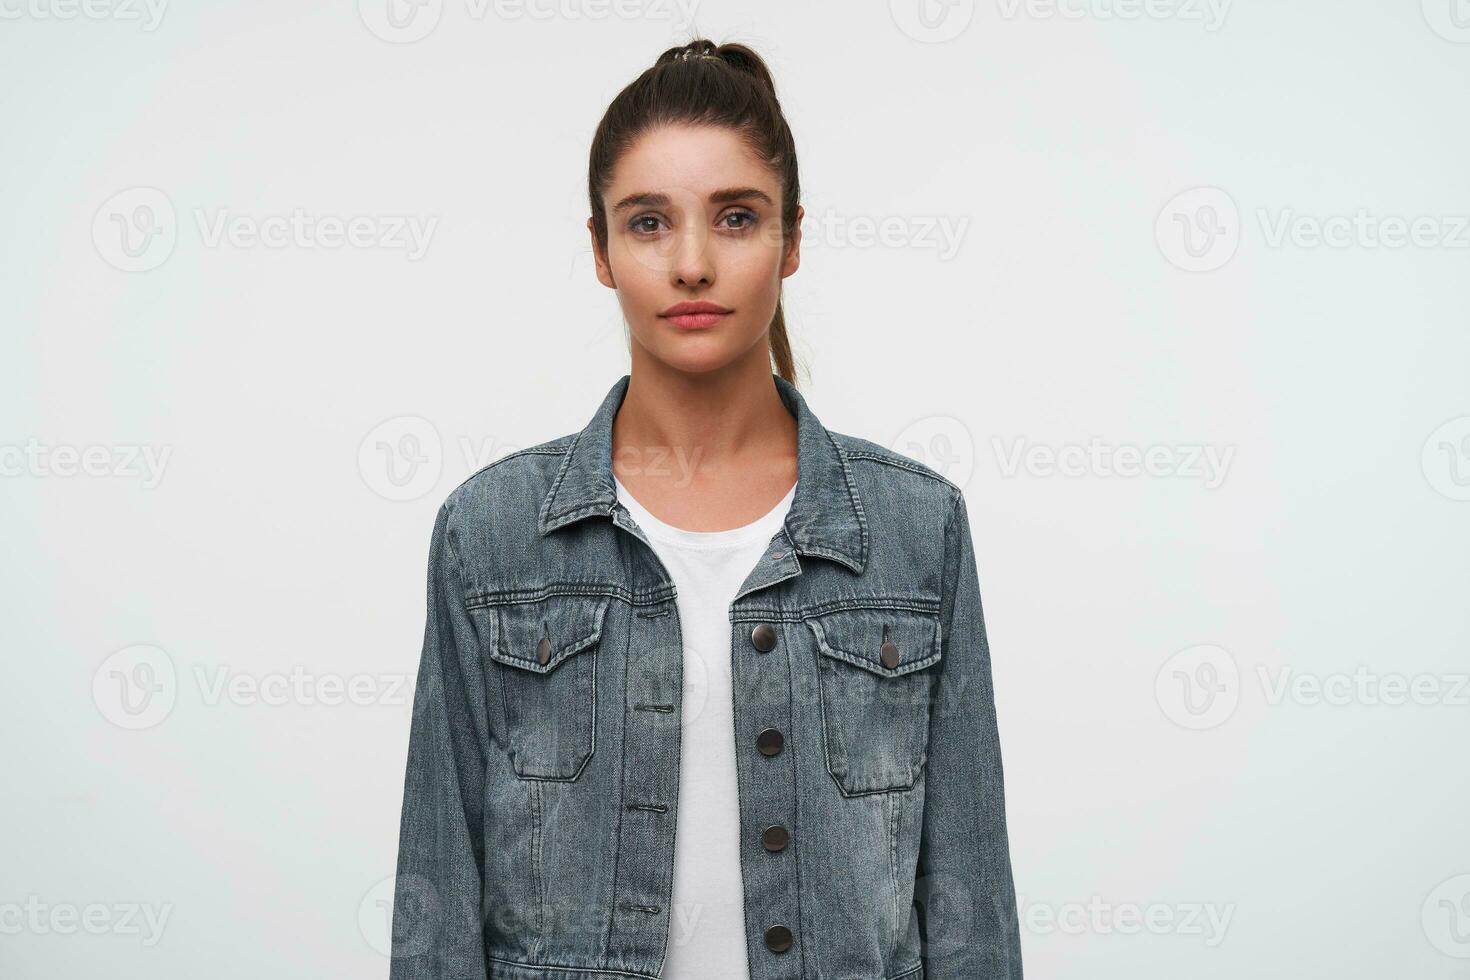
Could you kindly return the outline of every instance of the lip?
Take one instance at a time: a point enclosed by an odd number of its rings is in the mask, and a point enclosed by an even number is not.
[[[732,311],[717,304],[701,301],[679,302],[658,314],[674,326],[685,329],[695,329],[709,327],[719,322]]]

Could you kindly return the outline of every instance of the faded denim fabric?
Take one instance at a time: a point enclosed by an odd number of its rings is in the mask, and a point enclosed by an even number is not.
[[[411,726],[397,872],[390,980],[655,980],[680,926],[669,918],[680,771],[682,648],[673,584],[643,533],[615,497],[610,430],[630,378],[622,376],[584,430],[512,454],[485,467],[454,490],[438,512],[430,550],[427,621]],[[966,503],[957,487],[928,467],[870,441],[826,430],[794,387],[773,374],[780,396],[798,422],[798,482],[791,510],[729,607],[745,931],[751,980],[1021,980],[1022,968],[991,670]],[[761,834],[775,824],[790,832],[785,848],[768,850]],[[785,737],[774,755],[757,750],[758,735],[771,728]],[[773,925],[791,930],[788,948],[766,941]]]

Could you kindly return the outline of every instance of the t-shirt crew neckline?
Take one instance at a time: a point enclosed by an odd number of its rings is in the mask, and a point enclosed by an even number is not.
[[[791,487],[779,502],[764,515],[747,524],[733,528],[715,531],[696,531],[675,527],[657,518],[639,503],[615,475],[614,478],[617,493],[640,527],[650,538],[679,547],[700,550],[725,549],[739,547],[763,536],[768,539],[784,521],[785,515],[794,498],[796,483]]]

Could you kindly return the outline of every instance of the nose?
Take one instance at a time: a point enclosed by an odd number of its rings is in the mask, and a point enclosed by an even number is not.
[[[710,252],[707,232],[699,222],[689,222],[675,236],[674,252],[670,257],[670,270],[671,280],[674,285],[684,287],[706,286],[713,283],[715,276],[714,262]]]

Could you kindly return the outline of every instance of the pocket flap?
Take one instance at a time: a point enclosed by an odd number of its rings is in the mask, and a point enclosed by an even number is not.
[[[844,609],[809,618],[805,620],[815,635],[820,652],[885,677],[899,676],[928,667],[938,661],[941,655],[940,619],[938,613],[886,607]],[[894,649],[885,658],[885,643],[891,643]]]
[[[490,648],[491,658],[503,664],[542,674],[551,672],[567,658],[592,647],[599,641],[610,597],[603,595],[554,595],[539,600],[489,607],[494,611],[498,625],[496,642]]]

